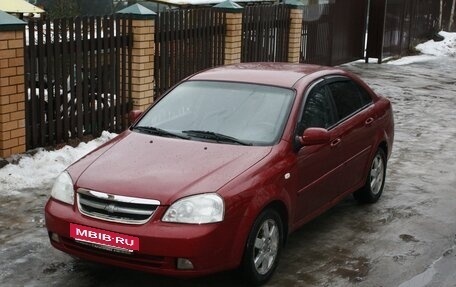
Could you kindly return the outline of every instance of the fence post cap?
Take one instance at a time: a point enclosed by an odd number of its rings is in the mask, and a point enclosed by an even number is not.
[[[243,8],[243,7],[236,3],[231,0],[227,0],[222,2],[221,2],[216,5],[213,6],[213,8],[225,11],[226,12],[235,13],[242,12]]]
[[[284,0],[284,4],[291,8],[302,8],[307,5],[301,0]]]
[[[115,13],[117,14],[121,14],[130,15],[135,19],[151,19],[155,18],[157,14],[153,11],[147,8],[140,4],[134,4],[121,10]]]
[[[27,23],[5,12],[0,10],[0,31],[6,31],[19,30],[24,29],[25,24]]]

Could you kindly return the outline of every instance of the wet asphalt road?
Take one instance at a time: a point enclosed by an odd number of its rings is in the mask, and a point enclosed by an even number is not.
[[[385,190],[382,198],[376,205],[359,205],[350,196],[335,207],[291,235],[276,273],[267,286],[398,286],[402,287],[443,286],[456,286],[456,71],[456,58],[447,59],[402,66],[355,63],[344,67],[360,75],[378,92],[389,98],[394,104],[396,127],[396,138],[393,153],[389,163]],[[46,190],[24,190],[22,195],[4,196],[0,191],[0,286],[218,286],[244,286],[236,272],[228,272],[194,280],[180,280],[88,263],[68,256],[50,247],[44,226],[43,208],[51,187]]]

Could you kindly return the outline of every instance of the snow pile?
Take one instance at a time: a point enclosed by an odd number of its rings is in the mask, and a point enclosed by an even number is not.
[[[442,31],[438,34],[444,38],[444,40],[439,42],[435,42],[434,40],[430,40],[424,43],[422,43],[416,46],[416,50],[422,53],[421,55],[405,57],[397,60],[388,62],[388,64],[397,65],[403,65],[420,62],[424,62],[433,59],[437,57],[456,57],[456,33],[451,33]]]
[[[456,57],[456,33],[451,33],[442,31],[438,34],[443,37],[444,37],[444,41],[436,42],[431,40],[416,46],[416,49],[422,53],[427,55],[440,56],[449,56]]]
[[[100,137],[87,143],[81,143],[75,148],[70,146],[66,146],[61,149],[53,151],[47,151],[42,149],[32,156],[23,155],[17,164],[9,164],[0,169],[0,195],[17,194],[20,190],[30,188],[43,188],[51,186],[56,177],[71,164],[99,146],[116,136],[116,134],[107,132],[103,132]]]

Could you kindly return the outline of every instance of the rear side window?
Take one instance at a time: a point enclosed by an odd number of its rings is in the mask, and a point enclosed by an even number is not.
[[[348,80],[344,81],[339,81],[331,83],[328,86],[333,98],[337,111],[337,115],[339,119],[343,119],[361,109],[372,101],[369,94],[360,87],[351,81]]]

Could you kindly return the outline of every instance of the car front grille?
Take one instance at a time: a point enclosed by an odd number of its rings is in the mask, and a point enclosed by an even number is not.
[[[77,199],[79,211],[83,214],[95,218],[110,221],[131,224],[142,224],[148,221],[160,204],[160,202],[156,200],[131,197],[115,195],[100,192],[84,189],[78,189],[77,194]]]

